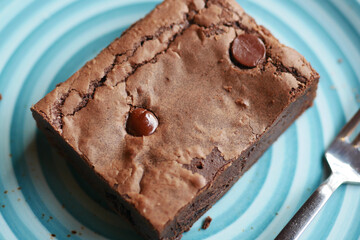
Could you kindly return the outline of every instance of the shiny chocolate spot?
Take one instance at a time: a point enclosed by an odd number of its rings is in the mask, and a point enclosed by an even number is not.
[[[254,35],[250,34],[242,34],[237,37],[233,42],[231,48],[231,52],[233,60],[237,63],[243,66],[251,68],[255,67],[265,59],[266,51],[265,45],[261,39]]]
[[[126,125],[126,129],[128,133],[134,136],[147,136],[151,135],[155,131],[158,126],[158,121],[155,115],[151,112],[143,108],[136,108],[132,110],[131,110],[128,117]]]

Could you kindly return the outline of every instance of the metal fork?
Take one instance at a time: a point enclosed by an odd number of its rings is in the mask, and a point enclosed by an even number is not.
[[[325,204],[330,197],[341,184],[346,183],[353,183],[360,184],[360,135],[359,133],[351,143],[350,141],[350,137],[360,122],[360,110],[359,110],[353,117],[343,128],[327,150],[325,156],[331,169],[332,173],[328,179],[320,185],[293,217],[287,225],[283,229],[276,238],[276,240],[284,240],[282,239],[290,240],[299,239],[300,236]]]

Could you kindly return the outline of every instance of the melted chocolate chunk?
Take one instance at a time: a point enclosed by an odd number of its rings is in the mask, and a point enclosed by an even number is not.
[[[128,133],[134,136],[146,136],[151,135],[155,131],[158,126],[158,121],[154,114],[151,112],[143,108],[137,108],[130,111],[127,121],[126,125],[126,129]]]
[[[261,39],[254,35],[250,34],[242,34],[237,37],[233,42],[231,48],[231,53],[233,58],[237,63],[249,68],[255,67],[261,62],[265,59],[266,51],[265,45]]]

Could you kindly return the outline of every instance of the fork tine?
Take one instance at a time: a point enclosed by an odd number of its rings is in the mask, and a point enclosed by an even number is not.
[[[357,125],[360,121],[360,110],[357,111],[357,112],[352,118],[343,128],[340,132],[337,137],[342,138],[344,138],[350,136],[351,134],[355,129]]]
[[[360,132],[355,138],[353,142],[353,145],[357,147],[360,147]]]

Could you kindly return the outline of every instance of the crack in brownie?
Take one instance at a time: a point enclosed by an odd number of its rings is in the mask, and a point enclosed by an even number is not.
[[[273,141],[306,109],[311,105],[315,96],[319,75],[298,52],[281,44],[267,29],[259,25],[233,0],[166,0],[145,17],[137,22],[66,81],[60,84],[35,105],[31,109],[39,127],[81,173],[96,185],[116,211],[123,215],[148,239],[174,239],[190,228],[193,223],[213,205],[262,154]]]

